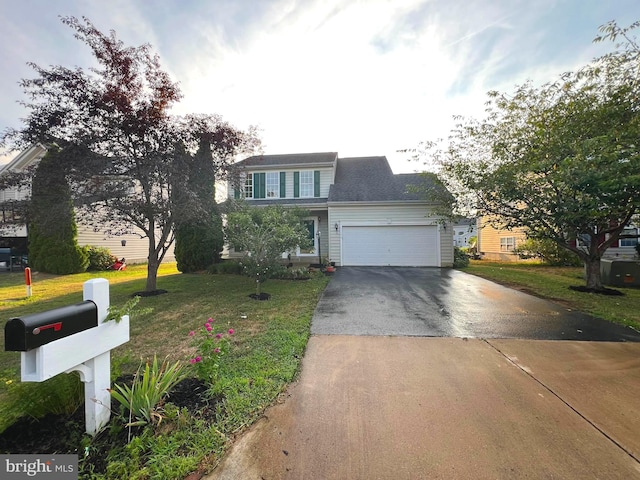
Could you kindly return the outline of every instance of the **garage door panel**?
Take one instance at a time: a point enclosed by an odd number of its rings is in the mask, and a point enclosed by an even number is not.
[[[433,226],[394,226],[343,226],[342,233],[343,266],[438,266],[437,227]]]

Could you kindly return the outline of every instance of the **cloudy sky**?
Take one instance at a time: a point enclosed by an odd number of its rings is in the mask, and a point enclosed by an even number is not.
[[[184,96],[174,113],[217,113],[238,127],[260,126],[265,153],[336,151],[342,156],[387,155],[396,174],[418,168],[396,151],[414,147],[421,141],[445,137],[452,125],[452,115],[482,116],[487,90],[507,91],[529,79],[538,82],[551,80],[564,71],[575,69],[614,47],[610,44],[592,44],[598,26],[612,19],[625,26],[640,18],[640,0],[103,0],[0,0],[0,130],[18,126],[25,112],[16,101],[24,98],[17,81],[34,76],[26,61],[41,65],[92,66],[89,48],[73,38],[72,31],[60,22],[59,15],[87,16],[101,31],[114,30],[127,45],[151,44],[160,57],[163,66],[181,86]]]

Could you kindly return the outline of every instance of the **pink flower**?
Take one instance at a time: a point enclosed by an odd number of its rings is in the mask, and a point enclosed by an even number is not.
[[[208,318],[207,323],[214,323],[215,320],[211,317],[209,317],[209,320]]]
[[[190,331],[189,334],[189,336],[193,336],[195,335],[195,331]]]
[[[214,353],[220,353],[220,348],[215,348],[214,351]]]
[[[210,324],[206,324],[206,330],[209,332],[213,331],[212,330],[212,328]]]
[[[233,335],[234,331],[233,329],[229,329],[228,331],[229,335]]]
[[[194,358],[195,362],[201,362],[202,358],[199,356],[198,356]]]
[[[223,338],[222,337],[222,335],[223,334],[220,333],[216,334],[216,338],[219,339]]]
[[[196,359],[195,358],[191,358],[190,361],[191,365],[192,364],[196,363]]]

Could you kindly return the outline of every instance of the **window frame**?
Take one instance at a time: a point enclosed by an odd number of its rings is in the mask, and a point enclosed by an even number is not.
[[[500,252],[508,252],[506,253],[512,252],[515,250],[516,242],[515,236],[510,236],[508,237],[500,237]]]
[[[253,173],[250,173],[246,175],[243,185],[242,190],[242,197],[246,199],[249,198],[249,199],[253,199]]]
[[[280,172],[266,172],[265,179],[265,198],[280,198]]]
[[[619,238],[619,248],[634,248],[640,243],[638,237],[634,238]],[[624,235],[630,234],[634,235],[638,235],[638,227],[625,227],[621,234]]]
[[[314,170],[301,170],[299,174],[299,198],[314,198]]]

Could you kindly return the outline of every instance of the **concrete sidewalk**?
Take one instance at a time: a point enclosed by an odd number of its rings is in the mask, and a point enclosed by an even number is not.
[[[490,479],[547,478],[570,479],[640,479],[640,343],[628,343],[402,337],[321,335],[310,338],[299,381],[290,388],[282,402],[267,410],[264,417],[241,436],[217,469],[206,479],[323,479]]]

